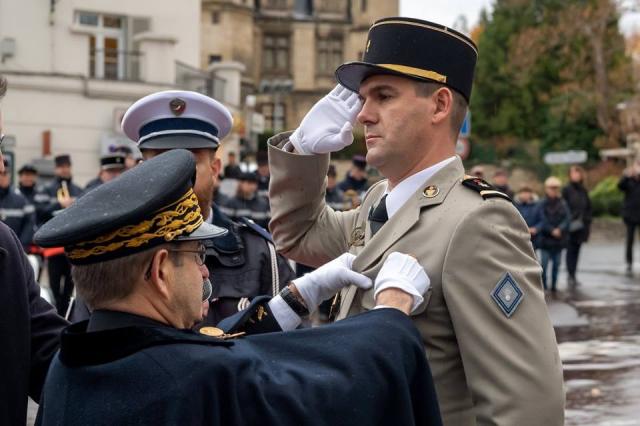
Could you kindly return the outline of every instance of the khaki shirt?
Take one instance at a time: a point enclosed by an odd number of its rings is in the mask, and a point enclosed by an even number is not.
[[[304,156],[280,150],[290,134],[286,133],[274,136],[269,142],[269,156],[271,175],[270,197],[272,216],[270,227],[278,249],[286,256],[301,263],[318,266],[348,251],[357,255],[352,268],[374,279],[388,254],[395,251],[414,255],[430,276],[431,286],[413,318],[423,338],[434,378],[444,424],[451,426],[492,425],[519,426],[564,425],[564,397],[562,369],[555,337],[542,290],[540,266],[536,259],[525,222],[511,203],[499,197],[484,200],[479,192],[462,185],[464,170],[461,160],[456,159],[435,173],[372,238],[367,219],[369,210],[378,203],[386,188],[384,181],[371,187],[359,208],[345,212],[335,212],[324,203],[324,192],[329,155]],[[373,290],[362,291],[352,286],[343,290],[339,319],[374,307]],[[492,295],[493,289],[510,277],[522,294],[521,302],[508,316]]]

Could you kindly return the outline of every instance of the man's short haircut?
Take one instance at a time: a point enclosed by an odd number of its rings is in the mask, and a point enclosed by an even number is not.
[[[6,78],[2,75],[0,73],[0,99],[2,99],[6,93],[7,89],[7,82]]]
[[[465,98],[459,93],[456,90],[449,88],[453,95],[453,99],[450,122],[453,135],[457,138],[468,110],[468,104]],[[442,87],[448,87],[439,83],[415,81],[415,91],[418,96],[425,97],[431,96],[435,91]]]
[[[170,245],[162,245],[149,250],[131,255],[102,262],[84,265],[72,265],[72,277],[78,294],[91,309],[99,308],[109,303],[124,299],[130,295],[134,290],[139,278],[145,274],[153,257],[158,250],[170,248]],[[171,260],[178,266],[180,265],[179,253],[169,252]]]

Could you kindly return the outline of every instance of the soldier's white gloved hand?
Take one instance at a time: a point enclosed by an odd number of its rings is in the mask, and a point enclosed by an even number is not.
[[[306,115],[299,126],[289,138],[298,153],[305,154],[322,154],[339,151],[353,142],[353,136],[352,131],[356,118],[362,107],[362,103],[358,94],[338,84],[331,92],[315,104]]]
[[[348,253],[342,255],[312,272],[307,274],[302,277],[295,280],[293,282],[306,303],[309,312],[313,312],[321,302],[330,298],[345,286],[353,284],[362,289],[366,289],[371,288],[372,284],[371,280],[367,277],[357,272],[351,270],[352,265],[355,255]]]
[[[413,296],[413,300],[412,313],[424,300],[423,296],[430,286],[430,280],[423,267],[417,261],[414,257],[397,252],[393,252],[388,256],[378,274],[375,281],[374,294],[374,300],[382,290],[390,288],[397,288]]]

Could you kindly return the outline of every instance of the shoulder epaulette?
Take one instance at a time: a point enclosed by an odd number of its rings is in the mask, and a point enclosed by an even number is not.
[[[506,194],[498,190],[490,184],[480,178],[474,176],[466,175],[462,181],[462,185],[467,187],[478,192],[484,199],[495,198],[502,198],[507,200],[512,201],[510,197]]]
[[[255,233],[261,236],[269,241],[273,242],[271,234],[265,229],[258,225],[253,221],[244,217],[238,218],[238,222],[252,230]]]

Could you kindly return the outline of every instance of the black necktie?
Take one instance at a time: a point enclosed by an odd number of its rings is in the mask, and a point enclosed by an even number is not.
[[[387,193],[381,199],[379,203],[374,210],[373,207],[369,213],[369,219],[371,231],[372,236],[376,234],[379,230],[386,222],[388,218],[386,207],[386,203]]]

